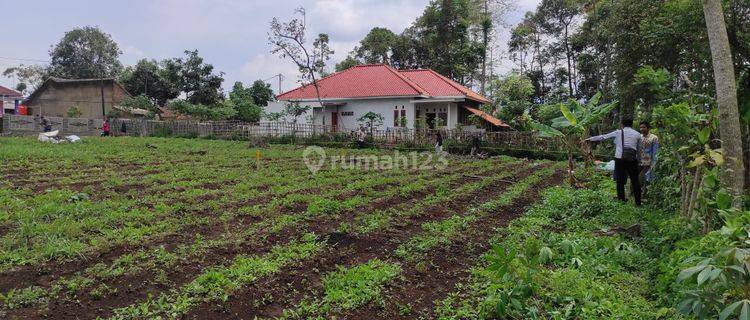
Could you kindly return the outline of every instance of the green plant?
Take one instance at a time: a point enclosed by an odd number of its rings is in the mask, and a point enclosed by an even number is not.
[[[383,123],[384,118],[381,114],[373,112],[368,112],[360,117],[357,121],[365,125],[369,130],[371,136],[375,128],[381,126]]]
[[[83,114],[79,107],[77,106],[71,106],[67,111],[67,117],[72,118],[79,118]]]
[[[597,92],[586,104],[582,104],[575,100],[571,99],[566,103],[559,103],[560,111],[564,116],[554,119],[551,126],[536,122],[531,122],[531,127],[535,130],[537,134],[543,137],[554,138],[560,138],[565,145],[567,150],[568,166],[568,174],[570,186],[574,185],[574,163],[573,154],[575,149],[580,148],[587,159],[587,164],[591,156],[590,150],[585,141],[587,137],[590,127],[607,115],[618,104],[615,102],[600,104],[602,94]]]

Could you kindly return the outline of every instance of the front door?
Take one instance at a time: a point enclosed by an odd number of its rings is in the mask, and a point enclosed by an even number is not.
[[[336,112],[332,112],[331,116],[332,132],[337,132],[338,122],[338,113]]]

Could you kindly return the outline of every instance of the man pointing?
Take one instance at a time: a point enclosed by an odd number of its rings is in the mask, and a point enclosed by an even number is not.
[[[625,184],[630,177],[632,194],[635,199],[635,205],[641,206],[641,186],[639,180],[639,159],[642,135],[637,131],[632,128],[633,120],[625,117],[622,121],[622,128],[607,134],[591,137],[586,140],[594,142],[610,139],[614,139],[615,149],[615,177],[617,188],[617,196],[620,201],[627,202],[625,195]]]

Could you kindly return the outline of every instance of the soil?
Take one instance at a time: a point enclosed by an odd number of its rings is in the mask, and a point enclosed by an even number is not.
[[[169,289],[181,286],[191,280],[207,267],[227,263],[238,254],[262,254],[268,251],[274,244],[283,243],[298,235],[303,228],[296,228],[292,230],[283,230],[279,233],[260,236],[255,239],[250,239],[240,247],[215,250],[188,265],[180,265],[167,271],[166,284],[154,282],[155,274],[147,271],[119,278],[106,284],[117,292],[95,301],[87,291],[78,292],[75,301],[60,299],[52,302],[43,311],[32,308],[13,310],[8,314],[12,317],[32,318],[53,316],[57,318],[79,318],[82,314],[92,318],[110,316],[113,309],[144,300],[148,294],[156,295]],[[19,287],[17,283],[33,283],[43,286],[48,286],[51,280],[73,273],[86,267],[79,262],[70,262],[70,267],[66,264],[61,268],[32,268],[7,274],[0,275],[0,288]],[[170,238],[166,238],[157,244],[172,247],[190,240],[196,233],[218,236],[218,230],[224,231],[224,224],[215,224],[206,230],[192,229]],[[316,221],[305,222],[308,230],[320,234],[325,234],[334,230],[341,222],[334,219],[326,222]],[[109,262],[127,252],[132,252],[133,247],[122,247],[90,260],[92,262]],[[398,199],[391,201],[380,200],[370,210],[397,204],[407,199]],[[10,285],[11,280],[17,285]],[[241,221],[246,223],[255,221]],[[305,207],[295,208],[299,210]],[[248,218],[251,220],[260,218]]]
[[[271,318],[280,316],[284,309],[293,307],[307,294],[320,296],[322,288],[321,277],[328,272],[334,271],[340,266],[349,266],[366,262],[376,257],[382,260],[393,259],[393,253],[400,244],[422,231],[422,223],[441,220],[450,216],[455,212],[463,212],[471,206],[485,202],[504,191],[506,186],[531,174],[536,168],[528,168],[521,173],[496,186],[464,195],[442,206],[434,206],[426,210],[425,214],[407,218],[397,225],[360,236],[334,234],[333,243],[338,243],[324,254],[295,266],[287,268],[276,275],[261,280],[248,286],[220,305],[204,304],[192,310],[188,317],[193,319],[230,318],[236,319]],[[362,314],[362,315],[344,318],[359,319],[369,319],[373,314]],[[462,177],[458,185],[475,180],[470,177]],[[510,214],[497,215],[509,220],[516,215]],[[405,266],[404,274],[408,275],[413,266]],[[477,242],[488,239],[479,235]],[[465,249],[465,246],[458,246],[457,251],[461,248]],[[519,209],[517,215],[524,211]]]

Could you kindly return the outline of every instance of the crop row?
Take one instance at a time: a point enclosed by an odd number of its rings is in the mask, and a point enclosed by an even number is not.
[[[546,168],[536,172],[507,188],[497,198],[469,207],[465,212],[456,212],[451,216],[442,220],[425,222],[421,226],[422,231],[412,236],[400,245],[396,251],[377,257],[375,261],[389,261],[386,265],[395,266],[400,270],[408,265],[412,268],[427,268],[425,262],[415,263],[415,260],[424,260],[415,253],[425,254],[436,245],[447,245],[464,234],[460,229],[465,229],[486,215],[501,209],[509,205],[526,191],[545,177],[554,173],[555,168]],[[363,279],[352,284],[355,291],[348,293],[354,297],[342,300],[331,294],[330,284],[325,280],[341,272],[337,271],[323,277],[322,289],[315,296],[302,299],[297,306],[286,310],[282,318],[295,319],[326,318],[353,310],[366,304],[371,303],[382,308],[389,301],[380,294],[384,287],[392,283],[385,281],[376,281],[363,288],[361,282],[367,283],[367,279],[372,277],[367,274],[372,273],[369,267],[363,269],[369,262],[363,265],[355,265],[341,269],[354,274],[348,278]],[[459,189],[461,194],[483,189],[506,178],[504,174],[475,183],[466,185]],[[404,279],[404,274],[399,272],[398,276],[391,276],[389,280],[408,283],[410,279]]]
[[[148,300],[141,304],[131,306],[117,311],[118,316],[128,316],[137,317],[141,316],[134,310],[149,310],[149,315],[163,315],[174,316],[175,310],[168,310],[162,309],[162,304],[158,301],[163,298],[154,298]],[[222,297],[227,296],[227,297],[239,287],[248,283],[241,284],[235,283],[234,284],[225,286],[219,286],[225,289]],[[457,177],[448,176],[440,182],[438,185],[443,185],[448,182],[448,180],[456,179]],[[198,301],[207,301],[215,300],[210,297],[202,296]],[[189,308],[185,308],[175,314],[182,314],[182,312],[187,312]],[[416,192],[420,189],[406,188],[406,190],[414,190],[411,192]],[[181,295],[172,295],[168,294],[168,297],[178,297]],[[179,291],[183,291],[189,287],[184,287]],[[361,217],[361,213],[356,216]],[[196,279],[203,277],[199,276]]]
[[[269,217],[251,228],[247,228],[241,236],[225,236],[217,241],[201,241],[199,245],[194,244],[182,248],[178,251],[192,253],[183,257],[176,257],[162,250],[155,250],[151,251],[155,256],[150,255],[143,251],[127,255],[115,261],[110,268],[101,269],[101,264],[90,270],[92,274],[104,275],[104,277],[124,274],[124,270],[130,270],[127,265],[154,265],[154,261],[159,265],[171,266],[177,261],[186,261],[196,258],[195,254],[208,252],[208,247],[216,248],[226,246],[238,245],[230,242],[241,242],[245,239],[258,236],[254,231],[261,230],[278,231],[284,227],[288,227],[304,219],[303,215],[308,214],[315,210],[315,205],[311,204],[306,213],[293,215],[285,215],[275,218]],[[68,280],[64,280],[56,284],[50,292],[57,294],[61,288],[68,288],[79,289],[98,280],[102,280],[102,277],[82,277],[78,276]],[[38,298],[45,294],[40,294],[40,288],[31,287],[18,292],[9,292],[8,296],[17,304],[22,304],[26,301]],[[402,193],[406,190],[415,189],[421,182],[411,183],[400,188],[373,194],[372,197],[398,192]],[[355,183],[360,187],[367,187],[362,183]],[[100,294],[100,289],[93,294]],[[122,262],[128,262],[124,266]],[[378,179],[373,179],[372,181],[378,181]],[[167,261],[172,263],[163,263]]]

